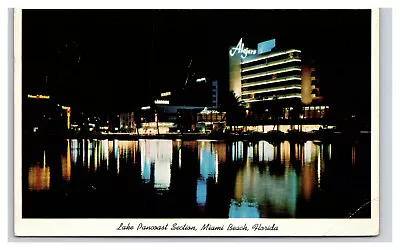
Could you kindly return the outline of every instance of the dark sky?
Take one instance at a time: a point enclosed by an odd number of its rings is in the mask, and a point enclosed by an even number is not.
[[[302,57],[306,60],[315,60],[320,77],[321,89],[327,101],[333,105],[348,107],[370,113],[370,55],[371,38],[370,25],[371,14],[369,10],[42,10],[23,10],[23,93],[49,92],[62,103],[84,111],[105,114],[109,112],[126,111],[142,104],[160,92],[182,87],[185,81],[189,62],[193,59],[193,70],[197,73],[219,81],[222,94],[228,90],[228,51],[230,46],[235,46],[242,37],[246,47],[256,48],[257,43],[273,38],[277,38],[277,49],[294,48],[302,50]]]

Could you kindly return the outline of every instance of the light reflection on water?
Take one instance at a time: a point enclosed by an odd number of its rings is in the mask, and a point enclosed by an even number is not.
[[[275,215],[286,217],[295,217],[295,212],[297,192],[297,177],[294,169],[284,164],[289,164],[290,160],[289,143],[284,142],[277,146],[268,143],[263,141],[258,144],[259,151],[252,151],[248,156],[243,167],[238,170],[235,183],[235,195],[231,202],[230,212],[230,217],[236,218],[239,217],[246,217],[250,218],[257,217],[270,217],[271,210]],[[273,173],[271,168],[279,168],[284,169],[284,174],[279,174]],[[254,161],[253,154],[260,155],[263,157],[257,157],[259,161]],[[256,145],[248,145],[247,150],[252,150]],[[257,213],[255,210],[257,207]]]
[[[168,140],[159,140],[155,141],[149,140],[140,140],[139,143],[140,147],[141,159],[141,173],[142,179],[145,183],[154,182],[155,187],[161,189],[168,189],[170,185],[171,172],[172,154],[172,141]]]
[[[42,162],[37,162],[36,164],[32,164],[29,168],[28,173],[28,189],[31,191],[38,191],[49,190],[50,188],[50,168],[46,163],[46,153],[44,150],[43,154],[43,158]]]
[[[70,142],[69,138],[67,141],[66,151],[63,151],[61,158],[62,164],[61,162],[62,168],[62,176],[65,181],[69,181],[71,176],[71,151],[73,152],[73,155],[77,154],[76,149],[76,148],[72,148],[71,150]],[[73,145],[75,146],[76,141],[73,141]],[[76,159],[74,156],[74,163],[76,163]]]
[[[145,186],[157,190],[156,194],[160,196],[169,195],[177,200],[184,200],[180,195],[182,191],[188,190],[184,196],[193,194],[193,200],[199,214],[213,214],[213,208],[220,206],[227,206],[225,217],[237,218],[280,217],[289,218],[298,217],[298,203],[311,202],[318,193],[324,190],[326,168],[331,160],[334,149],[331,144],[310,141],[299,143],[291,143],[287,141],[275,144],[266,141],[252,142],[242,141],[227,143],[220,141],[141,140],[137,141],[109,140],[80,140],[72,139],[66,140],[61,153],[61,178],[63,182],[69,183],[73,181],[80,183],[86,181],[82,176],[83,170],[87,173],[95,175],[99,173],[107,176],[128,177],[137,173],[141,181],[136,187],[141,188]],[[50,167],[46,163],[46,154],[44,150],[42,162],[37,162],[29,167],[28,176],[28,185],[29,191],[51,190],[51,184],[56,179],[50,177]],[[352,145],[349,152],[349,165],[356,166],[356,146]],[[129,179],[129,184],[137,179]],[[91,187],[97,185],[90,182]],[[145,199],[152,196],[144,195]],[[107,187],[108,183],[101,183]]]

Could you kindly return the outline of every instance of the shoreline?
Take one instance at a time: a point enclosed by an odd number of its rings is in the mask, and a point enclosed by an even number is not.
[[[323,133],[301,133],[292,133],[272,134],[268,133],[246,134],[200,134],[194,133],[172,134],[148,135],[126,134],[77,134],[73,135],[61,134],[48,134],[26,135],[22,137],[25,139],[77,139],[118,140],[186,140],[190,141],[197,140],[214,140],[230,142],[231,141],[263,141],[276,142],[291,141],[295,142],[310,141],[319,141],[323,142],[338,141],[348,141],[370,139],[371,137],[371,133],[352,133],[348,132],[336,133],[327,132]]]

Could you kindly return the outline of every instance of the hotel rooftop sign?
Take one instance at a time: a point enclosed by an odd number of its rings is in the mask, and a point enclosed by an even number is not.
[[[242,42],[242,38],[241,38],[238,43],[236,47],[231,49],[229,53],[230,53],[230,56],[234,56],[237,52],[237,54],[241,54],[241,58],[243,58],[243,59],[247,57],[247,55],[253,55],[257,54],[257,50],[255,50],[247,48],[244,47],[244,43]]]
[[[249,55],[254,55],[258,54],[259,55],[270,52],[275,48],[276,44],[276,40],[274,39],[273,39],[258,43],[257,50],[250,49],[244,47],[244,44],[241,38],[236,46],[236,47],[230,49],[230,56],[234,56],[236,54],[241,54],[241,58],[244,59]]]

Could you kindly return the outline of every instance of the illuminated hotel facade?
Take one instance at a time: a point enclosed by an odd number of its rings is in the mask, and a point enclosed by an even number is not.
[[[294,48],[283,50],[277,50],[275,38],[258,44],[256,49],[250,49],[245,47],[242,38],[239,42],[236,47],[231,47],[229,51],[229,87],[235,94],[246,106],[246,124],[251,126],[264,125],[269,125],[273,122],[279,126],[280,131],[287,131],[287,129],[294,129],[297,124],[300,131],[309,131],[317,129],[322,125],[326,125],[329,121],[325,118],[330,107],[323,103],[323,99],[320,94],[319,81],[313,64],[302,62],[302,51]],[[261,131],[265,131],[264,126]]]
[[[309,104],[314,100],[318,98],[319,91],[315,84],[315,77],[311,75],[315,69],[307,65],[302,64],[301,55],[301,51],[297,49],[291,49],[279,51],[275,51],[275,39],[259,43],[256,50],[245,48],[241,39],[236,47],[232,47],[229,52],[230,56],[229,64],[230,68],[230,90],[235,92],[236,95],[249,107],[272,100],[282,100],[286,99],[289,103],[294,100],[300,100],[304,104]]]

